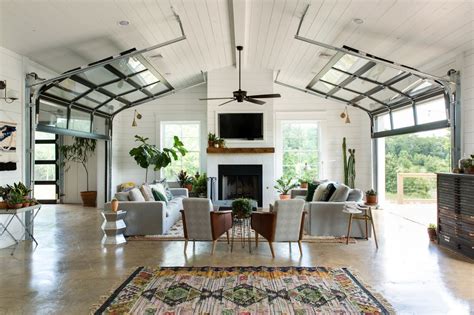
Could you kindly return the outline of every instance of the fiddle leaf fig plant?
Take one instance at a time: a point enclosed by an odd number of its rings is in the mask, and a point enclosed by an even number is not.
[[[154,171],[158,171],[172,163],[173,160],[177,160],[179,157],[179,155],[184,156],[187,152],[183,144],[176,135],[174,137],[173,141],[173,146],[170,148],[164,148],[161,152],[155,145],[148,143],[149,138],[138,136],[140,135],[135,135],[135,141],[140,143],[140,145],[130,150],[129,153],[135,160],[138,165],[146,170],[145,178],[145,182],[149,181],[148,180],[148,170],[150,166],[154,166]]]

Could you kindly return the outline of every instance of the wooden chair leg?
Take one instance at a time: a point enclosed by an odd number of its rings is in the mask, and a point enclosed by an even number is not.
[[[350,235],[352,220],[352,216],[354,215],[350,214],[349,219],[348,230],[346,238],[346,245],[348,244]]]
[[[217,240],[214,240],[212,246],[212,250],[211,255],[215,254],[214,253],[217,242]]]
[[[270,247],[271,253],[273,258],[275,258],[274,250],[273,247],[273,243],[269,241],[270,242],[268,242]]]
[[[226,231],[227,243],[230,244],[230,240],[229,231]]]
[[[302,241],[300,240],[299,239],[298,243],[300,254],[301,257],[303,255],[302,248]]]
[[[188,240],[186,238],[185,240],[184,249],[184,253],[186,253],[187,248],[188,244]]]
[[[375,243],[376,245],[377,250],[378,248],[378,243],[376,234],[375,225],[374,219],[373,218],[372,211],[370,208],[370,219],[373,230]]]
[[[255,239],[256,247],[258,247],[259,236],[257,232],[255,232]]]

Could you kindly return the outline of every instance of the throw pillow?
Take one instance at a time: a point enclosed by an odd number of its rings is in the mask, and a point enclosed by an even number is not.
[[[172,193],[171,192],[169,185],[166,178],[158,180],[155,180],[155,183],[160,184],[162,184],[165,190],[165,193],[168,200],[172,200],[174,198]]]
[[[154,188],[152,188],[152,193],[155,199],[155,201],[164,201],[167,205],[167,201],[166,196],[156,189]]]
[[[321,198],[321,201],[329,201],[329,200],[333,194],[336,190],[336,187],[333,183],[329,183],[326,188]]]
[[[364,195],[362,191],[363,190],[357,189],[351,189],[347,198],[347,201],[351,201],[358,202],[362,201]]]
[[[163,185],[164,184],[159,183],[155,184],[149,185],[152,190],[154,189],[161,193],[165,198],[167,200],[163,200],[167,202],[169,201],[167,197],[166,196],[166,191]],[[155,199],[156,201],[156,198]]]
[[[312,183],[308,183],[307,194],[305,200],[305,201],[309,202],[313,200],[313,197],[315,192],[317,188],[320,184]]]
[[[129,201],[129,192],[117,192],[114,197],[116,199],[119,201]]]
[[[147,185],[145,184],[140,187],[140,190],[145,199],[145,201],[153,201],[155,200],[153,196],[151,188]]]
[[[351,189],[347,186],[343,184],[340,184],[332,195],[329,200],[329,202],[345,202],[347,199],[349,195],[349,193]]]
[[[328,183],[321,183],[316,189],[314,193],[312,201],[322,201],[322,197],[328,185]]]
[[[133,188],[127,193],[129,193],[129,197],[130,201],[133,201],[144,202],[145,200],[144,196],[142,194],[138,188]]]
[[[122,183],[120,186],[120,191],[125,192],[127,192],[131,190],[136,187],[136,184],[133,182],[125,182],[127,183]]]

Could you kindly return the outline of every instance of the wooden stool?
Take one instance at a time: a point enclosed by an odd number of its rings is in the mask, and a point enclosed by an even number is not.
[[[343,210],[343,212],[349,214],[348,232],[346,238],[346,244],[348,244],[349,240],[352,222],[353,219],[360,220],[365,220],[365,233],[367,241],[368,239],[368,222],[370,221],[373,230],[376,247],[378,250],[378,245],[374,221],[372,213],[372,205],[365,205],[363,206],[357,205],[358,208],[350,208],[348,207]]]

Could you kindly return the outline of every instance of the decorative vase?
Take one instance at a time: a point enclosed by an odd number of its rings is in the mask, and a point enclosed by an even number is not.
[[[280,196],[279,196],[281,200],[288,200],[292,197],[291,196],[290,194],[280,194]]]
[[[96,207],[96,205],[97,191],[82,191],[84,192],[80,192],[81,198],[83,202],[83,206],[88,207]]]
[[[437,240],[437,233],[435,228],[427,228],[428,233],[430,241],[434,241],[433,242]]]
[[[366,203],[368,204],[372,204],[374,205],[378,203],[377,195],[367,195],[366,198]]]
[[[307,189],[308,187],[308,183],[306,182],[304,182],[300,184],[300,187],[303,189]]]
[[[113,212],[117,212],[119,204],[118,200],[114,199],[116,200],[112,200],[111,203],[111,209]]]

